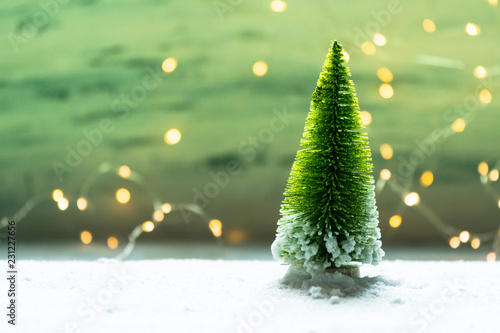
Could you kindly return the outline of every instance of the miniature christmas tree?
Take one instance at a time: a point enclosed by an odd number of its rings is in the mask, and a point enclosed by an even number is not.
[[[375,201],[371,156],[367,135],[361,131],[364,127],[361,118],[353,82],[347,78],[351,75],[343,57],[341,45],[334,41],[332,44],[318,81],[316,89],[312,96],[311,109],[308,115],[301,144],[306,149],[298,150],[288,181],[278,223],[277,235],[272,247],[273,257],[288,264],[305,268],[311,274],[322,272],[329,267],[341,267],[344,263],[356,262],[377,264],[385,253],[381,250],[380,232],[378,225],[378,213]]]

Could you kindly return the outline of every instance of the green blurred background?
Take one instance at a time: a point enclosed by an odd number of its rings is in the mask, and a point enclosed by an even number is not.
[[[489,251],[498,238],[499,212],[495,167],[499,157],[500,13],[496,1],[333,1],[205,0],[164,0],[120,1],[116,0],[32,1],[0,2],[0,182],[0,216],[13,216],[30,197],[41,199],[17,227],[26,241],[59,240],[79,241],[82,230],[91,232],[94,244],[106,244],[107,237],[116,237],[122,246],[135,226],[153,218],[152,196],[170,204],[196,203],[206,210],[206,217],[186,215],[174,209],[151,233],[142,236],[141,242],[213,241],[213,235],[206,221],[213,218],[222,221],[222,241],[233,244],[270,243],[274,237],[283,190],[299,143],[312,94],[331,40],[337,39],[345,48],[361,108],[365,115],[372,149],[382,233],[385,244],[423,245],[432,244],[448,246],[449,240],[465,229]],[[85,195],[89,207],[82,211],[75,205],[84,185],[104,164],[112,170],[97,177]],[[117,175],[115,171],[124,164],[143,179],[140,184]],[[51,198],[54,189],[61,189],[70,204],[64,211]],[[279,130],[269,130],[277,111],[290,115]],[[177,144],[167,145],[164,135],[173,128],[183,135]],[[131,194],[129,203],[121,204],[114,198],[118,188],[126,188]],[[403,203],[408,192],[418,192],[420,203],[410,208]],[[67,166],[68,151],[84,150],[87,156],[73,157],[74,166]],[[382,77],[394,91],[392,96],[381,97]],[[254,63],[264,62],[268,69],[263,76],[253,73]],[[239,172],[226,179],[228,163],[237,163]],[[402,217],[400,226],[393,229],[388,222],[394,214]],[[383,168],[392,171],[387,183],[378,176]],[[484,160],[488,167],[481,180],[477,166]],[[432,184],[420,179],[425,170],[432,172]],[[381,157],[384,143],[392,148],[392,156]],[[380,68],[388,68],[394,79],[382,74],[376,75]],[[436,130],[440,130],[439,140],[428,142]],[[415,162],[409,173],[405,167],[412,158]],[[476,71],[477,66],[483,66],[487,77]],[[56,164],[62,174],[59,180],[53,168]],[[93,133],[94,144],[90,142],[85,133]],[[108,131],[102,131],[103,120]]]

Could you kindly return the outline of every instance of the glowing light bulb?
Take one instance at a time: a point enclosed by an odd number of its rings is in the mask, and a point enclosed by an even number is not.
[[[361,114],[362,123],[363,121],[364,126],[368,126],[372,122],[372,118],[371,114],[367,111],[361,111],[360,116]]]
[[[154,227],[154,223],[150,221],[147,221],[143,223],[142,226],[143,231],[148,232],[149,232],[153,231],[155,226]]]
[[[272,10],[272,11],[280,13],[281,12],[285,11],[287,7],[287,5],[284,1],[276,0],[271,2],[270,6]]]
[[[167,58],[162,64],[162,70],[167,73],[171,73],[172,72],[176,69],[177,65],[177,61],[175,58],[169,57],[171,58]]]
[[[470,233],[467,231],[463,231],[459,234],[459,238],[462,243],[465,243],[469,241],[470,237]]]
[[[159,210],[158,210],[153,213],[153,220],[157,222],[161,222],[164,218],[164,214],[163,211]]]
[[[58,202],[61,198],[65,197],[64,196],[63,192],[59,189],[55,189],[52,194],[52,197],[55,202]]]
[[[164,141],[168,144],[170,145],[174,145],[178,143],[181,139],[181,134],[179,130],[174,128],[167,131],[164,137]]]
[[[379,93],[381,96],[382,97],[388,99],[392,97],[394,95],[394,91],[391,85],[387,83],[385,83],[381,85],[379,89]]]
[[[253,66],[253,73],[257,76],[263,76],[267,73],[268,67],[266,63],[262,61],[257,61]]]
[[[382,157],[386,160],[388,160],[392,158],[393,156],[393,148],[388,144],[383,144],[380,146],[380,150]]]
[[[481,243],[479,238],[475,238],[474,239],[473,238],[471,242],[471,246],[473,249],[477,249],[479,248]]]
[[[425,19],[423,22],[423,27],[425,31],[431,33],[435,31],[436,30],[436,26],[434,22],[433,21],[429,19]]]
[[[492,100],[492,95],[489,90],[485,89],[484,89],[480,92],[479,97],[480,101],[484,104],[489,104]]]
[[[122,178],[128,178],[130,176],[131,172],[130,168],[128,166],[124,165],[119,168],[118,173]]]
[[[374,35],[373,40],[374,44],[378,46],[383,46],[385,45],[387,41],[385,36],[379,33],[378,33]]]
[[[479,174],[484,176],[488,174],[489,169],[487,163],[483,161],[478,166],[478,170]]]
[[[124,188],[120,188],[116,193],[116,198],[119,203],[124,204],[128,203],[130,199],[130,193],[128,190]]]
[[[458,248],[460,244],[460,240],[459,237],[455,237],[457,236],[453,237],[452,237],[449,242],[450,247],[452,247],[454,249]]]
[[[402,221],[402,217],[398,215],[395,215],[390,218],[389,223],[392,228],[397,228],[401,225]]]
[[[489,173],[488,177],[490,181],[494,182],[498,180],[499,178],[499,171],[496,169],[492,169]]]
[[[220,237],[222,233],[222,225],[221,221],[216,219],[212,219],[209,223],[209,227],[215,237]]]
[[[485,68],[482,66],[478,66],[474,69],[473,73],[476,78],[485,78],[487,76],[487,72]]]
[[[457,118],[452,124],[452,130],[458,133],[464,131],[466,124],[465,120],[462,118]]]
[[[86,245],[90,244],[91,243],[93,238],[91,233],[88,231],[82,231],[80,235],[81,242]]]
[[[370,42],[364,42],[361,46],[361,48],[362,52],[368,55],[372,55],[376,53],[376,49],[375,45]]]
[[[487,262],[495,262],[496,260],[496,254],[495,252],[492,252],[488,253],[488,254],[486,258]]]
[[[57,203],[58,203],[58,207],[61,211],[65,211],[68,207],[69,205],[69,201],[65,198],[63,197],[59,199]]]
[[[386,169],[382,169],[384,170],[381,170],[380,175],[381,178],[386,181],[390,179],[391,178],[391,174],[390,170]]]
[[[110,249],[116,249],[118,247],[119,243],[118,239],[115,237],[112,236],[107,239],[107,244]]]
[[[479,34],[480,34],[480,27],[473,23],[469,23],[465,26],[465,30],[467,34],[471,36],[475,36]]]
[[[82,198],[78,198],[77,203],[77,205],[78,209],[82,211],[86,209],[88,205],[87,200],[85,198],[81,197]]]
[[[412,206],[418,205],[420,201],[420,198],[417,192],[411,192],[404,197],[404,201],[406,205],[411,207]]]
[[[162,206],[162,210],[164,214],[167,214],[171,212],[172,208],[171,204],[167,203],[164,203]]]
[[[430,186],[433,182],[434,178],[433,173],[430,171],[425,171],[422,175],[420,179],[420,184],[425,187],[426,187]]]
[[[380,80],[384,82],[390,82],[393,80],[393,76],[392,72],[388,69],[384,67],[382,67],[377,70],[377,75]]]

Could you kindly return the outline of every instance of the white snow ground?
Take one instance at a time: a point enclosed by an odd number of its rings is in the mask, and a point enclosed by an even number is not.
[[[0,332],[37,333],[160,332],[234,332],[239,333],[262,332],[400,332],[498,332],[500,307],[500,263],[475,262],[385,261],[378,266],[361,267],[363,278],[355,279],[330,274],[328,278],[320,277],[304,283],[296,280],[297,276],[288,276],[298,289],[279,283],[287,271],[287,267],[271,261],[178,260],[152,260],[119,262],[104,259],[96,261],[21,261],[19,270],[17,308],[17,326],[7,325],[7,279],[0,280],[0,300],[2,309]]]

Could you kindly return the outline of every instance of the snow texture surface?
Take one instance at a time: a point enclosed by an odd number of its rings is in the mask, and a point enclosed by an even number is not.
[[[5,305],[0,326],[0,332],[34,333],[89,332],[116,332],[120,333],[139,332],[235,332],[239,333],[260,332],[399,332],[498,332],[498,314],[500,310],[500,263],[472,262],[440,262],[386,261],[377,266],[361,267],[361,278],[351,278],[337,273],[316,275],[312,278],[304,273],[270,261],[157,260],[120,262],[109,260],[93,261],[24,261],[20,263],[18,286],[18,322],[15,328],[7,324]],[[7,279],[1,279],[0,290],[7,291]],[[2,292],[2,303],[6,305],[6,293]]]

